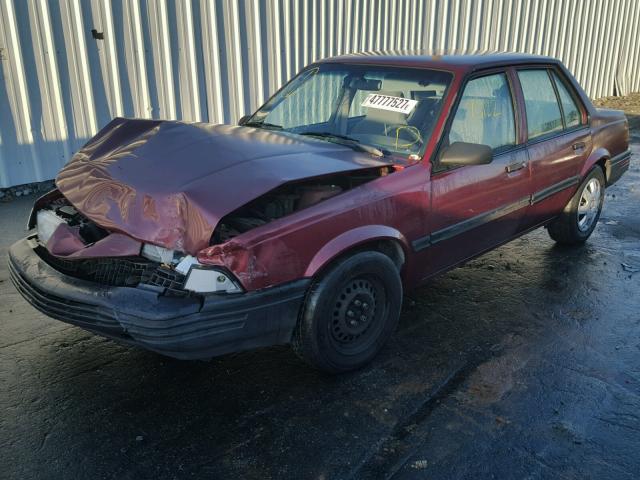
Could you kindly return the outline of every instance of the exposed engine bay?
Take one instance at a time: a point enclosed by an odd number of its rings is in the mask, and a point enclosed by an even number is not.
[[[222,218],[211,237],[211,245],[223,243],[243,233],[295,212],[312,206],[339,194],[393,172],[393,167],[384,167],[375,168],[332,175],[283,185],[265,194]]]

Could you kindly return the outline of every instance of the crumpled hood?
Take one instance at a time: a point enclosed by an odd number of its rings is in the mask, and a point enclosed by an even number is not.
[[[139,240],[194,254],[208,245],[214,229],[221,218],[263,194],[287,182],[329,174],[387,165],[386,161],[338,145],[283,133],[238,126],[116,118],[87,143],[60,172],[56,179],[57,188],[84,215],[106,229],[125,233]]]

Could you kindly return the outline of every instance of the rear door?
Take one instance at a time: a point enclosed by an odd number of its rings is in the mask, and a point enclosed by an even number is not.
[[[532,177],[532,205],[526,218],[526,227],[532,227],[548,220],[560,213],[575,191],[580,180],[579,174],[584,161],[592,149],[591,133],[587,123],[586,111],[572,88],[559,72],[550,67],[517,69],[517,73],[524,101],[527,137],[527,147]]]
[[[518,232],[529,201],[529,173],[526,150],[519,132],[512,86],[515,74],[500,70],[472,78],[466,83],[444,140],[445,146],[456,141],[488,145],[493,149],[493,161],[486,165],[469,165],[446,170],[439,169],[436,160],[431,179],[431,204],[429,248],[429,275],[445,269],[493,247],[511,238]]]

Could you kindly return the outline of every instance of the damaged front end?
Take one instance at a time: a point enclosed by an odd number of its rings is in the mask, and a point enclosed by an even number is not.
[[[32,233],[9,249],[10,275],[19,292],[35,307],[50,316],[100,334],[178,358],[193,359],[289,342],[310,280],[305,272],[308,261],[327,238],[340,233],[328,228],[312,242],[299,239],[307,224],[329,217],[347,206],[386,194],[381,190],[359,188],[396,170],[390,158],[382,159],[327,142],[246,128],[175,122],[116,119],[85,145],[56,178],[57,189],[36,200],[29,222]]]
[[[261,196],[223,217],[212,234],[209,246],[194,256],[187,253],[140,241],[126,234],[105,229],[81,213],[57,190],[47,194],[36,202],[29,224],[30,228],[36,229],[37,254],[47,263],[63,274],[108,286],[155,288],[163,295],[178,296],[215,293],[238,293],[244,291],[242,283],[252,286],[260,273],[257,267],[259,260],[243,244],[241,235],[297,212],[302,211],[350,190],[393,172],[392,167],[378,167],[332,175],[285,184]],[[269,276],[268,272],[261,272],[265,276]]]
[[[143,257],[115,257],[66,260],[51,256],[39,241],[37,235],[33,234],[12,245],[9,250],[9,270],[11,279],[16,288],[32,306],[49,316],[117,341],[142,347],[158,353],[180,359],[206,359],[227,353],[288,342],[308,284],[303,280],[263,291],[238,294],[184,294],[185,277],[163,275],[167,268]],[[178,295],[169,294],[171,285],[177,286]]]
[[[32,234],[11,246],[9,253],[9,269],[12,280],[18,291],[36,308],[49,316],[121,342],[138,346],[179,359],[206,359],[227,353],[289,342],[309,281],[302,279],[259,291],[247,292],[225,267],[201,264],[193,255],[139,241],[122,233],[110,231],[90,220],[56,190],[37,200],[30,222]]]
[[[142,242],[122,233],[108,231],[89,219],[72,205],[56,190],[37,201],[29,223],[30,227],[36,229],[37,235],[33,237],[36,244],[35,252],[48,264],[63,274],[102,285],[120,287],[139,287],[158,290],[162,295],[177,296],[213,293],[237,293],[243,290],[228,272],[217,268],[203,266],[191,255]]]
[[[106,126],[80,150],[56,178],[57,189],[37,201],[30,222],[31,227],[38,227],[42,256],[65,272],[99,283],[116,286],[145,286],[163,288],[169,294],[238,292],[275,285],[271,282],[251,282],[255,276],[249,271],[259,260],[250,252],[242,251],[246,244],[239,238],[244,234],[322,202],[393,171],[391,159],[380,158],[339,145],[314,139],[251,128],[169,121],[133,120],[118,118]],[[214,264],[209,248],[225,245],[226,257]],[[230,258],[232,250],[247,258]]]

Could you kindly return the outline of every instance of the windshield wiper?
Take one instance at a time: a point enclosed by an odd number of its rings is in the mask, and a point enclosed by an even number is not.
[[[258,121],[252,121],[245,123],[241,126],[246,126],[260,128],[276,130],[281,130],[284,128],[280,125]]]
[[[330,132],[323,132],[307,131],[298,133],[299,135],[316,137],[319,138],[350,147],[355,150],[357,150],[372,154],[380,157],[384,156],[384,152],[374,146],[363,144],[358,140],[345,135],[338,134]]]
[[[358,143],[360,143],[360,141],[354,138],[348,136],[330,132],[322,131],[324,132],[306,131],[299,133],[299,135],[312,136],[317,136],[323,138],[334,138],[341,139]]]

